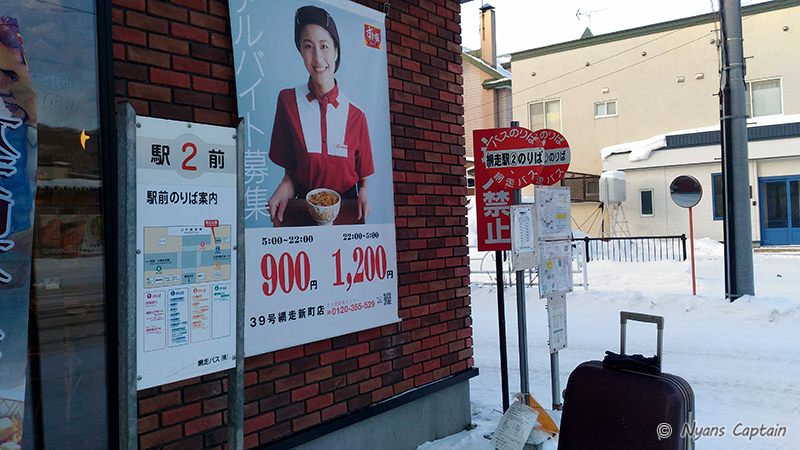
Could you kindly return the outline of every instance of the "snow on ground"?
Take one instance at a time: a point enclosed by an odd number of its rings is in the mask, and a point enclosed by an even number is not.
[[[695,394],[697,426],[726,428],[724,437],[704,437],[697,440],[696,449],[800,449],[800,282],[800,253],[754,254],[756,296],[743,297],[731,304],[724,297],[723,245],[705,238],[696,242],[697,297],[692,295],[690,263],[671,261],[632,263],[597,261],[588,263],[589,290],[578,287],[567,298],[567,326],[568,348],[559,352],[561,390],[565,389],[569,373],[583,360],[602,359],[605,350],[619,351],[619,311],[624,310],[665,316],[663,371],[683,376],[692,386]],[[501,417],[502,406],[496,290],[492,285],[472,282],[472,308],[475,364],[481,374],[470,381],[473,430],[421,445],[417,450],[492,450],[489,441],[482,436],[494,431]],[[552,404],[545,301],[538,298],[538,288],[526,288],[529,371],[532,394],[545,408]],[[515,288],[505,290],[510,391],[519,391],[519,372]],[[655,354],[655,327],[651,324],[628,323],[628,353]],[[786,426],[785,437],[753,437],[733,436],[743,426]],[[548,441],[544,449],[556,450],[557,441]],[[495,267],[490,257],[484,264]],[[554,418],[558,423],[560,416],[556,411]]]

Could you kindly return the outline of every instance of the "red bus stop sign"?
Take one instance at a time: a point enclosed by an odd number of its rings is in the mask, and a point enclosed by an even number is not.
[[[478,251],[497,251],[510,250],[510,207],[512,203],[514,189],[519,189],[532,184],[541,185],[553,185],[562,179],[568,169],[570,161],[570,149],[565,137],[555,130],[544,129],[533,132],[521,127],[475,130],[473,134],[475,161],[475,182],[477,213]]]

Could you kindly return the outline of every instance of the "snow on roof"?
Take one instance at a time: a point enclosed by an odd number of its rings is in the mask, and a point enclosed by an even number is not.
[[[472,64],[482,68],[485,72],[489,73],[498,80],[502,79],[506,79],[511,80],[512,76],[511,72],[510,72],[499,65],[499,62],[497,67],[494,67],[487,63],[482,59],[471,54],[466,52],[462,52],[462,57],[466,57]]]
[[[667,136],[683,135],[718,130],[720,129],[719,125],[713,125],[711,126],[674,131],[663,134],[656,135],[648,139],[609,146],[601,149],[601,156],[604,161],[610,156],[614,154],[629,153],[628,159],[632,162],[643,161],[649,159],[651,152],[666,147]],[[782,124],[800,122],[800,114],[795,115],[775,115],[748,119],[747,127],[753,127]]]

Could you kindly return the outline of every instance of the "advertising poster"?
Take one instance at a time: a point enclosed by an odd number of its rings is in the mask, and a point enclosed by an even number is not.
[[[529,185],[553,185],[562,179],[568,169],[571,157],[569,145],[563,135],[553,130],[545,129],[533,131],[520,127],[473,130],[474,154],[479,156],[475,161],[475,178],[478,245],[478,251],[511,251],[511,226],[510,207],[513,203],[513,191]]]
[[[385,21],[384,14],[348,1],[289,1],[281,2],[235,2],[230,4],[239,114],[245,121],[245,227],[246,263],[245,354],[251,356],[398,321],[395,236]]]
[[[37,162],[37,100],[17,20],[10,17],[0,17],[0,392],[0,447],[8,443],[19,444],[22,438],[28,339],[28,319],[33,231],[33,223]]]
[[[236,345],[236,216],[237,206],[236,183],[236,129],[144,117],[137,117],[136,139],[137,197],[137,386],[139,390],[182,380],[235,367]]]

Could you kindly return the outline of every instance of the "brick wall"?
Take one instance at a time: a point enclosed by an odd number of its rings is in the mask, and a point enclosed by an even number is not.
[[[245,363],[245,448],[252,448],[364,408],[375,403],[473,367],[468,267],[464,141],[459,2],[451,0],[392,0],[386,30],[388,56],[397,236],[400,323],[389,325],[249,358]],[[212,0],[112,0],[116,99],[129,101],[139,115],[220,125],[236,124],[236,103],[227,2]],[[226,440],[227,379],[224,372],[139,391],[139,432],[141,449],[223,448]],[[382,9],[383,2],[365,0],[358,2],[374,9]]]

